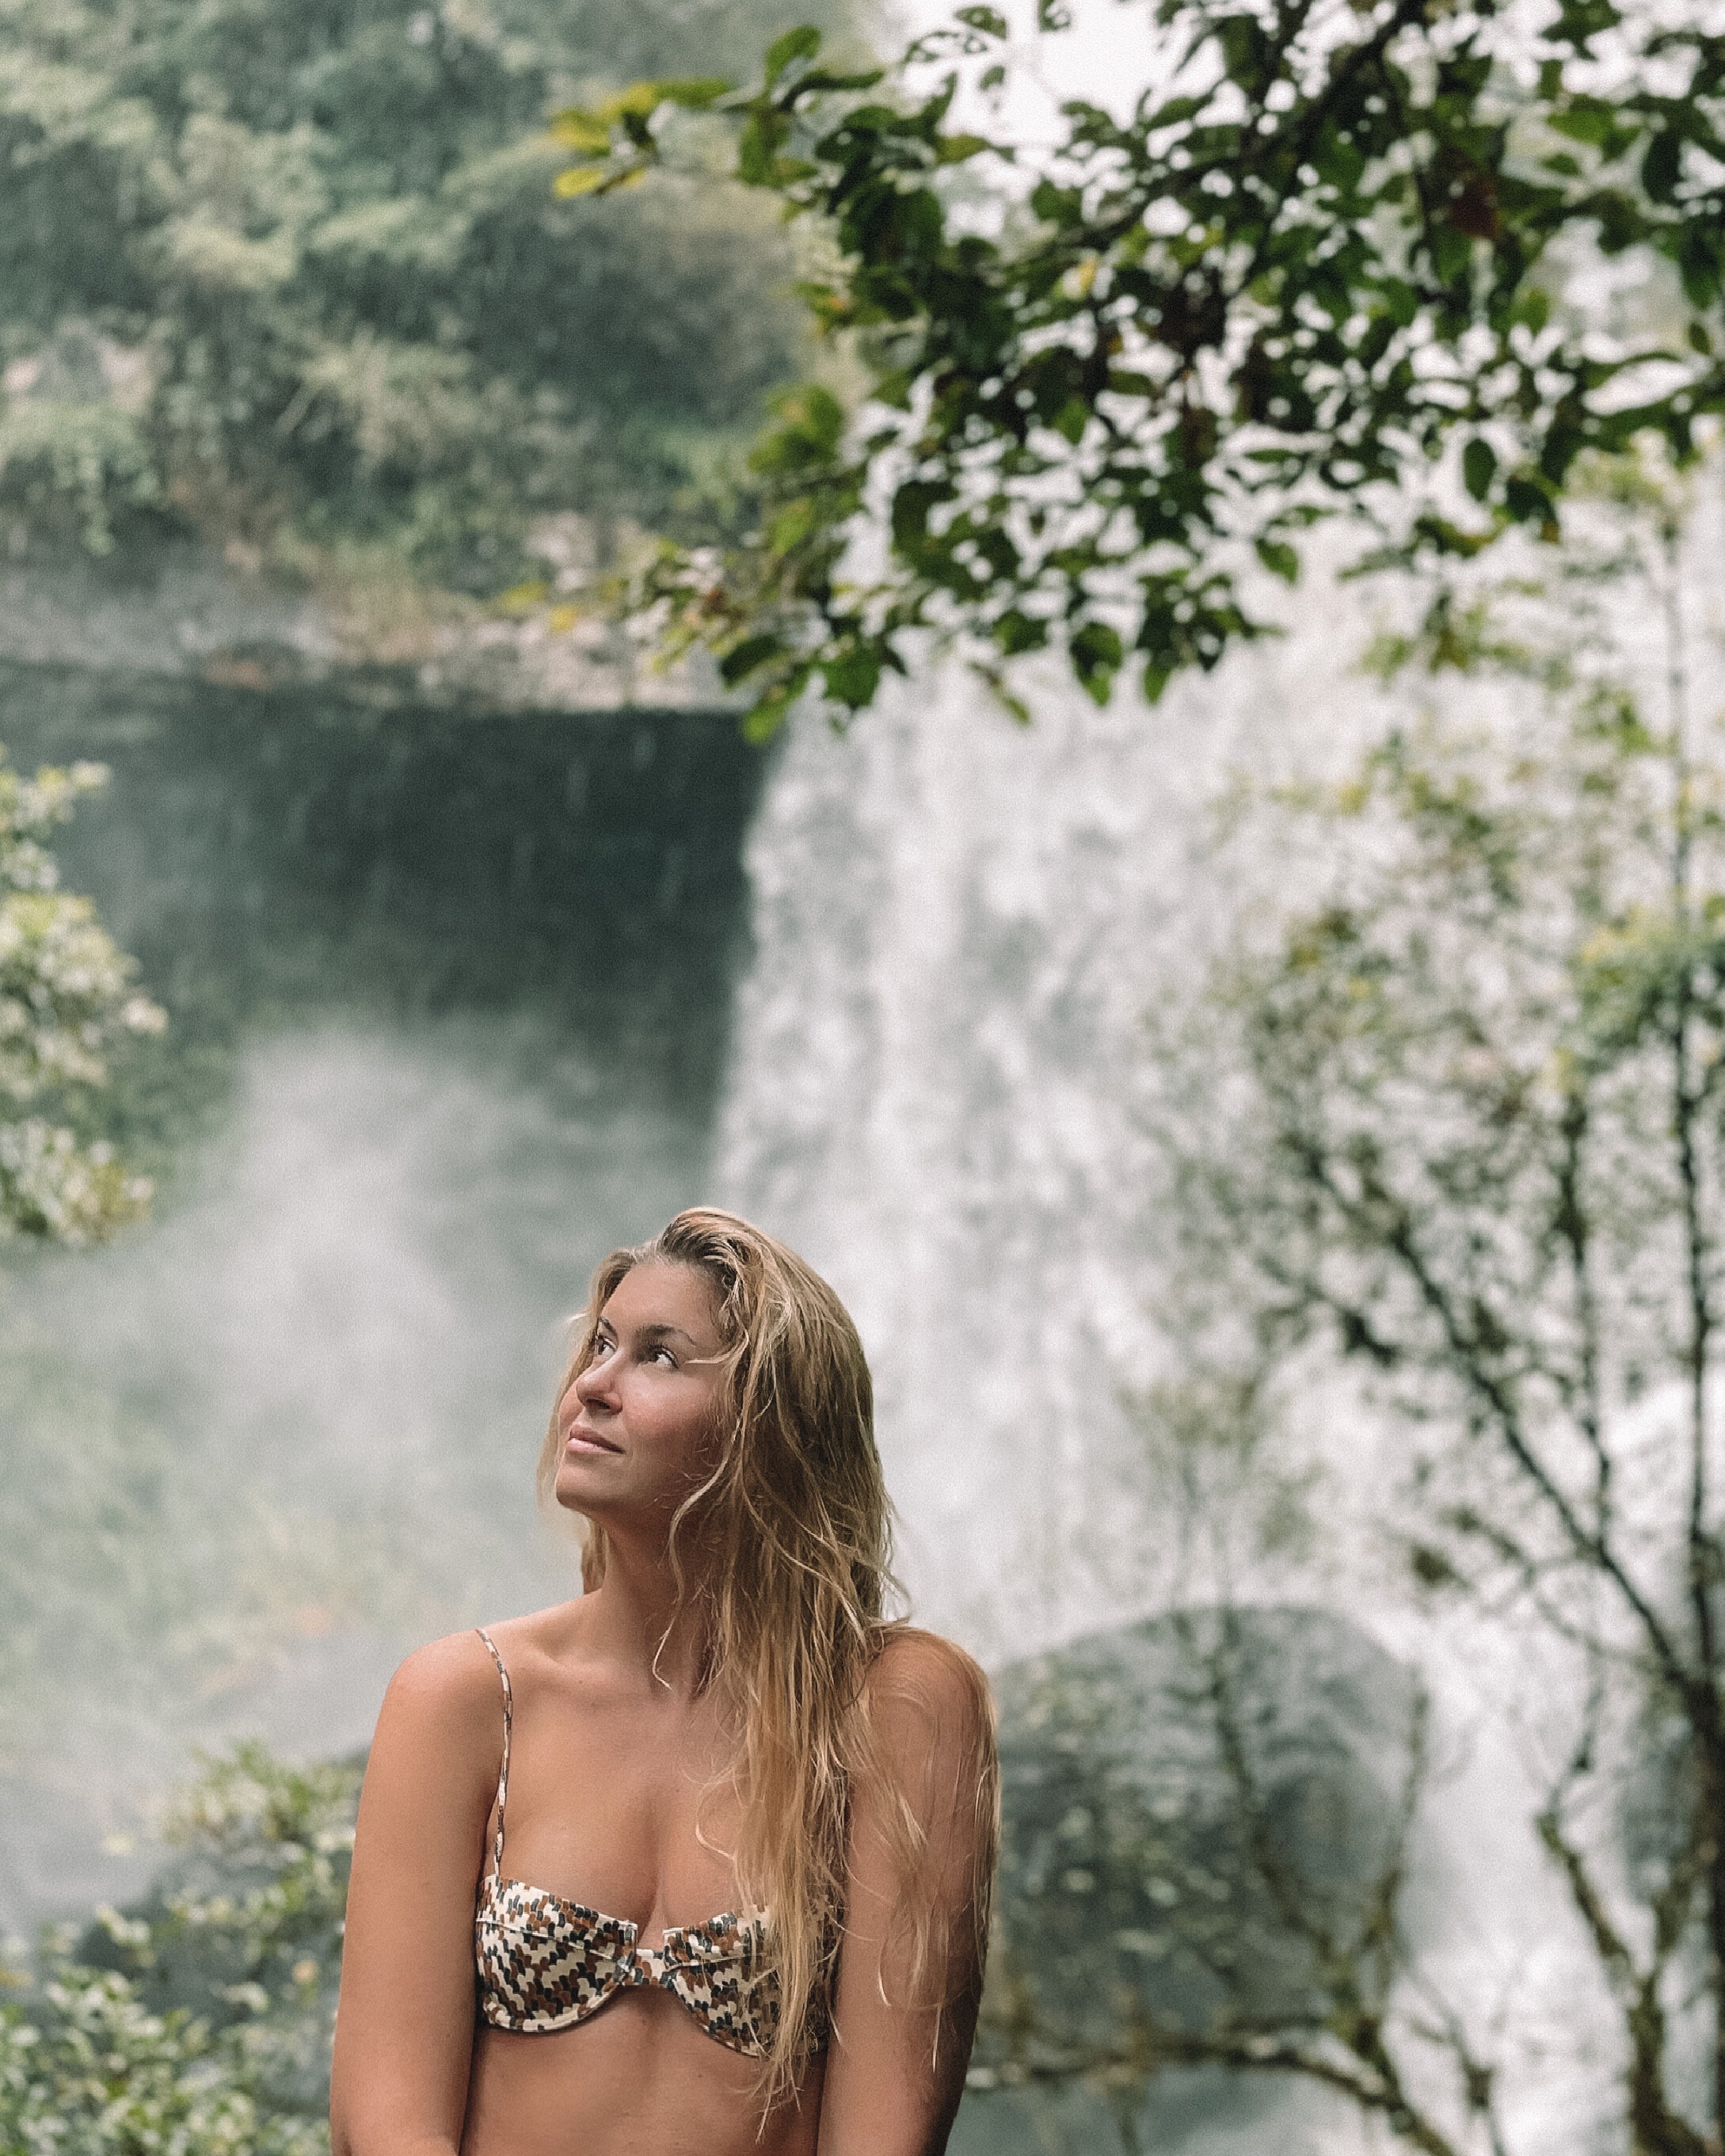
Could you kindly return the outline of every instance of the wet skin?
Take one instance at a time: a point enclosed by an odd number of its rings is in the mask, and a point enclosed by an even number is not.
[[[482,1642],[467,1632],[413,1656],[390,1686],[368,1766],[355,1848],[332,2100],[333,2156],[928,2156],[942,2147],[952,2105],[952,2044],[932,2074],[932,2022],[880,1999],[882,1915],[893,1888],[862,1814],[855,1823],[850,1927],[841,1953],[836,2007],[845,2038],[762,2125],[754,2089],[758,2064],[707,2036],[672,1994],[649,1987],[623,1992],[572,2029],[531,2035],[475,2025],[472,1928],[476,1887],[487,1853],[502,1732],[500,1681]],[[665,1625],[675,1604],[665,1543],[670,1518],[708,1460],[721,1376],[717,1317],[702,1275],[656,1263],[628,1273],[604,1308],[598,1352],[559,1404],[558,1502],[604,1524],[611,1551],[605,1584],[578,1601],[490,1629],[515,1687],[505,1874],[636,1924],[642,1943],[739,1905],[728,1856],[741,1827],[734,1796],[707,1788],[728,1749],[721,1689],[696,1687],[690,1640]],[[908,1634],[882,1655],[871,1686],[885,1740],[937,1765],[944,1723],[962,1743],[961,1708],[941,1642]],[[930,1817],[936,1847],[952,1844],[952,1822]]]

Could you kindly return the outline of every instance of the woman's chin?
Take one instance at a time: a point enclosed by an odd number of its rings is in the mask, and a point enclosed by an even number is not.
[[[580,1464],[566,1460],[560,1466],[552,1487],[555,1502],[562,1509],[584,1517],[593,1517],[597,1510],[596,1496],[589,1486],[589,1478],[583,1474]]]

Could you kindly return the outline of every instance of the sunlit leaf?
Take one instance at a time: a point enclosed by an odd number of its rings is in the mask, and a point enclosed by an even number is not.
[[[764,59],[764,81],[770,89],[788,68],[798,59],[812,59],[819,50],[823,41],[820,32],[813,26],[801,25],[786,31],[768,47]]]
[[[560,197],[571,198],[589,193],[614,183],[617,176],[613,167],[608,163],[568,168],[557,175],[553,183],[554,190]]]

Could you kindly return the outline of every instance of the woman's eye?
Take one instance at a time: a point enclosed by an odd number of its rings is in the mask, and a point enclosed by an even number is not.
[[[677,1367],[675,1358],[671,1351],[661,1345],[652,1349],[649,1353],[649,1360],[655,1360],[662,1358],[665,1366],[674,1368]]]
[[[595,1362],[611,1352],[614,1343],[608,1338],[600,1336],[594,1340],[592,1351],[592,1360]]]

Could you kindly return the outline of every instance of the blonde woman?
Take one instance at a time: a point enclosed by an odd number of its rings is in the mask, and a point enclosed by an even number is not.
[[[599,1267],[541,1460],[541,1491],[585,1521],[582,1597],[537,1614],[435,1642],[403,1666],[383,1703],[359,1810],[336,2041],[331,2116],[335,2156],[938,2156],[957,2107],[978,2004],[998,1802],[993,1722],[984,1679],[958,1648],[885,1618],[889,1512],[872,1433],[871,1382],[856,1331],[832,1290],[788,1250],[732,1214],[696,1209]]]

